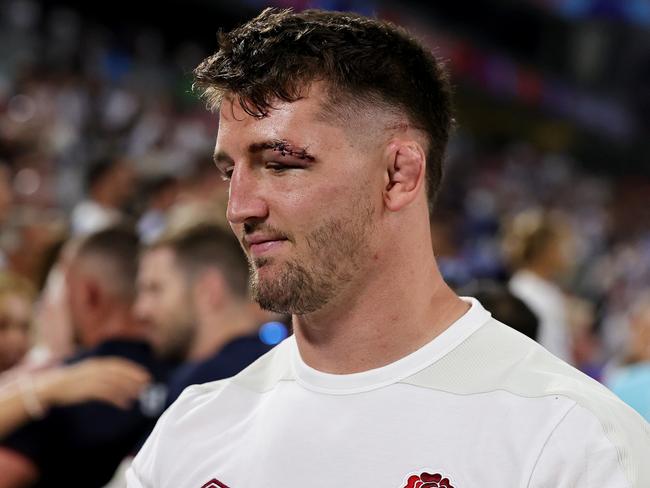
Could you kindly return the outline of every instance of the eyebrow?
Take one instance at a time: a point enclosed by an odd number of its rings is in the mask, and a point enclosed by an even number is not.
[[[271,150],[280,152],[282,156],[290,156],[310,161],[314,161],[315,157],[309,153],[307,147],[296,146],[284,139],[272,139],[272,140],[251,144],[249,147],[249,153],[256,153],[265,150]]]
[[[279,152],[283,156],[291,156],[295,158],[312,162],[316,159],[312,154],[310,154],[307,147],[297,146],[292,144],[284,139],[273,139],[250,144],[247,151],[251,154],[255,154],[265,150],[270,150]],[[222,151],[219,151],[214,154],[214,160],[215,164],[224,163],[232,163],[233,159],[226,153]]]

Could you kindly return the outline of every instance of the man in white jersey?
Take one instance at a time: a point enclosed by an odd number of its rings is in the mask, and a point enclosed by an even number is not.
[[[128,473],[130,488],[314,488],[339,487],[434,488],[502,486],[512,488],[650,487],[650,437],[647,424],[603,387],[551,355],[540,346],[497,321],[475,300],[456,297],[437,271],[429,233],[429,213],[440,182],[441,164],[451,124],[449,91],[445,73],[427,49],[393,25],[351,14],[266,10],[256,18],[220,38],[220,50],[196,68],[196,83],[220,118],[215,157],[217,167],[230,181],[229,220],[251,263],[255,298],[266,309],[293,314],[294,335],[232,379],[188,388],[161,419]]]

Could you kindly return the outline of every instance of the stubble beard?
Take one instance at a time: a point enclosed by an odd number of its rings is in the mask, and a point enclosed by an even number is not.
[[[187,361],[193,346],[196,339],[198,322],[196,315],[191,307],[187,308],[182,306],[183,303],[192,303],[192,297],[188,292],[183,299],[178,301],[176,309],[172,309],[166,318],[164,323],[157,323],[158,333],[162,336],[162,340],[158,347],[158,354],[166,360],[174,362],[181,361]]]
[[[279,313],[302,315],[312,313],[321,309],[342,293],[346,288],[361,272],[369,251],[369,231],[371,227],[372,208],[367,204],[360,212],[358,207],[347,214],[352,215],[357,212],[355,219],[335,218],[322,224],[305,238],[306,250],[309,254],[302,262],[295,258],[282,263],[275,264],[273,258],[259,258],[249,262],[251,270],[251,288],[254,298],[263,309]],[[262,267],[274,265],[280,268],[272,277],[261,279],[259,271]]]
[[[187,361],[196,337],[196,326],[195,322],[185,321],[175,325],[174,333],[167,339],[161,347],[160,355],[165,359],[171,361]]]

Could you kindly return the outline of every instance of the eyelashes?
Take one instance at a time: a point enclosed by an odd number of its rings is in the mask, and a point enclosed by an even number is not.
[[[269,161],[264,163],[264,168],[274,174],[281,174],[286,172],[290,170],[299,169],[303,169],[303,166],[294,165],[276,161]],[[220,169],[222,179],[225,181],[229,181],[231,179],[234,169],[233,167],[227,167],[229,168]]]

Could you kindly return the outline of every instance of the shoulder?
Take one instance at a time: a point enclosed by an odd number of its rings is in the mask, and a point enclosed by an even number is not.
[[[130,476],[133,486],[162,486],[161,473],[173,466],[178,446],[189,446],[201,444],[206,437],[217,440],[228,436],[229,431],[237,426],[257,405],[264,393],[273,389],[279,382],[290,378],[290,353],[293,339],[289,338],[253,363],[234,377],[202,384],[189,386],[165,412],[159,420],[154,430],[135,459],[130,472]]]
[[[460,395],[468,395],[499,391],[504,391],[515,397],[530,399],[556,398],[562,400],[563,408],[569,408],[572,413],[563,417],[556,427],[564,431],[576,433],[575,427],[582,425],[598,426],[591,429],[592,437],[578,435],[576,439],[583,443],[585,455],[593,446],[605,443],[610,446],[629,479],[637,479],[640,475],[636,472],[647,471],[645,458],[650,454],[650,430],[648,424],[634,411],[617,398],[611,391],[550,353],[537,343],[498,321],[491,319],[450,353],[437,362],[405,381],[420,387],[437,389]]]
[[[192,366],[188,371],[190,381],[186,384],[203,383],[218,380],[237,375],[259,358],[270,351],[271,347],[263,343],[255,337],[243,337],[235,340],[228,344],[220,351],[211,357]]]
[[[536,342],[492,318],[485,324],[468,337],[457,347],[441,359],[410,378],[406,381],[424,387],[428,386],[453,392],[471,394],[500,390],[507,391],[519,396],[531,398],[550,395],[564,395],[586,405],[603,400],[619,404],[615,396],[601,384],[587,376],[550,353]]]
[[[290,379],[291,373],[290,361],[289,357],[292,337],[259,358],[235,376],[228,378],[190,386],[186,388],[176,401],[172,404],[159,421],[163,430],[170,428],[164,425],[168,424],[183,429],[189,424],[193,424],[195,419],[199,419],[198,424],[202,421],[204,414],[210,416],[217,412],[223,416],[236,415],[242,412],[241,408],[247,403],[254,403],[259,395],[270,390],[281,381]]]

